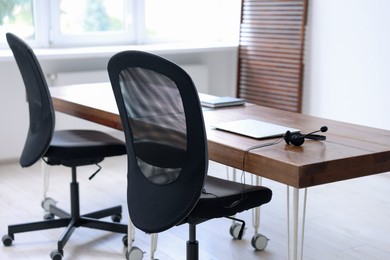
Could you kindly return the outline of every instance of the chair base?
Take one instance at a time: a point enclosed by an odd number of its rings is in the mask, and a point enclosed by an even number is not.
[[[122,206],[117,206],[105,209],[82,215],[79,214],[79,189],[75,174],[75,169],[72,169],[73,177],[71,184],[70,182],[71,198],[71,214],[53,205],[50,205],[49,213],[45,217],[46,220],[36,222],[12,225],[8,226],[8,234],[2,237],[2,241],[5,246],[10,246],[14,238],[14,234],[18,233],[34,231],[57,228],[66,227],[57,244],[57,249],[52,251],[50,255],[53,260],[61,259],[64,254],[63,249],[75,229],[79,227],[85,227],[95,229],[108,231],[127,235],[128,225],[126,224],[115,223],[121,220]],[[106,222],[98,219],[111,216],[114,222]],[[59,218],[54,219],[55,216]]]
[[[189,260],[198,260],[199,258],[199,244],[197,240],[196,239],[196,224],[189,224],[189,240],[187,241],[186,256],[187,256],[186,259]]]
[[[199,245],[198,241],[187,241],[187,252],[186,250],[187,256],[186,260],[198,260],[199,258]]]
[[[57,219],[47,220],[29,223],[12,225],[8,226],[8,235],[3,237],[3,241],[4,245],[8,246],[12,244],[12,240],[14,240],[14,234],[18,233],[34,231],[57,228],[66,227],[66,228],[57,243],[57,250],[63,257],[63,249],[76,227],[85,227],[119,233],[126,235],[127,233],[127,225],[113,222],[105,222],[98,219],[110,216],[120,216],[122,211],[121,205],[114,207],[86,214],[76,218],[71,216],[70,213],[67,218],[63,216],[63,211],[55,206],[51,205],[49,214],[52,214],[58,216],[57,212],[61,212],[61,218]]]
[[[127,234],[127,225],[117,223],[113,222],[113,223],[108,222],[100,221],[98,219],[110,216],[119,216],[122,210],[121,206],[114,207],[91,213],[83,215],[78,218],[72,218],[69,213],[68,217],[61,216],[61,218],[21,224],[12,225],[8,226],[8,235],[13,238],[14,234],[18,233],[34,231],[57,228],[64,227],[68,228],[65,230],[70,230],[74,227],[86,227],[114,232],[119,233]],[[58,210],[62,210],[54,206],[50,206],[50,214],[58,216],[58,215],[54,213]]]

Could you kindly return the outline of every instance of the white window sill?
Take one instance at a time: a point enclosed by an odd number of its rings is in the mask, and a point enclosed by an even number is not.
[[[34,48],[34,52],[40,60],[72,59],[87,58],[111,57],[111,56],[121,51],[128,50],[136,50],[150,52],[159,55],[189,53],[200,53],[214,51],[223,51],[237,48],[239,46],[235,43],[220,43],[216,44],[204,43],[192,44],[184,43],[172,43],[168,44],[138,45],[104,46],[106,47],[91,47],[69,48],[48,48],[44,49]],[[7,49],[8,50],[0,50],[0,62],[14,60],[11,50]]]

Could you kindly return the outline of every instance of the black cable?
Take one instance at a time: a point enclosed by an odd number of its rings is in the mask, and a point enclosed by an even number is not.
[[[253,150],[257,149],[274,145],[279,143],[285,139],[282,138],[280,139],[274,141],[274,142],[256,145],[248,148],[245,150],[243,158],[242,170],[241,177],[241,182],[243,185],[242,190],[244,191],[246,183],[245,178],[245,160],[248,153]],[[238,205],[241,201],[245,199],[246,194],[243,191],[240,200],[237,201],[231,204],[235,204],[232,206]]]
[[[274,145],[279,143],[284,139],[282,138],[280,139],[270,143],[256,145],[248,148],[245,150],[243,158],[242,173],[241,175],[242,191],[246,190],[245,189],[246,182],[245,181],[245,159],[248,153],[253,150],[265,147]],[[241,193],[241,197],[240,199],[233,202],[228,205],[225,205],[221,203],[222,207],[227,208],[231,208],[237,206],[241,201],[245,199],[246,195],[244,192]],[[214,196],[218,199],[220,197],[215,194],[207,192],[204,188],[202,191],[203,194]]]
[[[263,144],[256,145],[248,148],[245,150],[243,159],[242,170],[243,174],[245,171],[245,159],[248,153],[251,151],[256,149],[265,147],[274,145],[279,143],[285,139],[282,138],[278,140],[275,140],[274,142]]]

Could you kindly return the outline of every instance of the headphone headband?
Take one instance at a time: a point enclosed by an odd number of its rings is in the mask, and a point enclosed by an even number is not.
[[[290,143],[295,146],[301,146],[304,142],[305,138],[313,140],[317,140],[322,141],[326,140],[326,136],[322,135],[315,134],[313,133],[320,132],[325,132],[329,129],[325,126],[324,126],[320,128],[322,129],[306,134],[303,134],[299,132],[295,133],[291,133],[290,131],[286,131],[285,136],[284,134],[284,139],[287,144],[291,144]]]

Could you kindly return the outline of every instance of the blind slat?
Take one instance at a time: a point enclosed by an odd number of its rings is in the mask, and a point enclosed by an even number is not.
[[[253,103],[290,111],[301,112],[302,86],[303,62],[304,27],[306,22],[307,8],[308,0],[243,0],[240,31],[240,37],[238,69],[238,96],[244,98]]]

